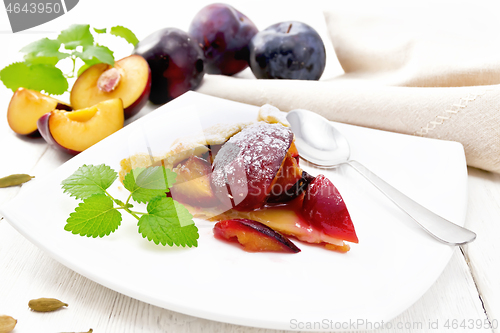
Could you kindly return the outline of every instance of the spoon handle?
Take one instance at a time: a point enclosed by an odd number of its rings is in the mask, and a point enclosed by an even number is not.
[[[373,173],[359,162],[350,159],[347,163],[367,179],[385,195],[413,219],[425,230],[431,235],[440,241],[452,245],[458,245],[467,243],[473,241],[476,237],[475,233],[467,229],[457,225],[445,219],[429,210],[416,202],[395,188]]]

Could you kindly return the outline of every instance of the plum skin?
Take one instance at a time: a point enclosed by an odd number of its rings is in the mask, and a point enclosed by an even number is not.
[[[291,130],[279,124],[258,123],[249,126],[229,139],[221,148],[214,161],[211,180],[214,193],[224,205],[237,210],[250,210],[262,207],[269,195],[271,188],[272,182],[279,170],[293,140],[293,134]]]
[[[74,156],[80,153],[80,151],[76,151],[68,148],[66,148],[61,145],[53,138],[51,132],[50,134],[49,120],[51,113],[49,112],[38,119],[37,124],[38,130],[45,141],[50,145],[58,150],[69,154]]]
[[[294,21],[288,21],[275,24],[256,34],[252,39],[250,43],[250,66],[255,76],[259,79],[286,79],[319,80],[324,70],[326,63],[326,54],[324,45],[322,40],[318,33],[311,27],[305,23]]]
[[[151,88],[149,99],[153,104],[163,104],[181,95],[189,90],[196,89],[200,84],[205,73],[203,55],[201,50],[197,43],[185,32],[176,28],[164,28],[153,33],[137,44],[134,53],[145,58],[149,65],[151,72]]]
[[[217,222],[213,228],[214,236],[217,238],[222,240],[235,241],[241,244],[245,250],[250,252],[273,251],[295,253],[302,251],[285,236],[262,223],[253,220],[245,219],[231,219]],[[274,250],[259,247],[259,240],[263,240],[265,239],[274,244]],[[238,235],[252,239],[247,243],[241,242]]]
[[[248,67],[249,51],[249,44],[251,39],[259,31],[254,23],[246,16],[231,6],[224,4],[215,3],[202,8],[193,19],[189,28],[189,34],[193,37],[203,50],[207,73],[214,74],[232,75],[237,73]]]
[[[69,111],[73,111],[73,109],[68,105],[60,103],[58,103],[55,108],[55,109]],[[29,137],[34,138],[38,138],[42,137],[42,135],[39,130],[37,126],[37,129],[34,131],[26,135]],[[38,120],[37,123],[38,125]],[[73,155],[75,155],[74,153]]]

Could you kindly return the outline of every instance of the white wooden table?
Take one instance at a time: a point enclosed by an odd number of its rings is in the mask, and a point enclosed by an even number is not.
[[[92,328],[97,332],[272,332],[265,330],[220,323],[188,316],[153,306],[112,291],[72,271],[49,257],[23,237],[0,216],[0,314],[8,314],[19,320],[15,332],[85,332]],[[439,279],[421,299],[389,324],[393,329],[375,329],[379,332],[499,332],[500,310],[500,247],[498,239],[500,232],[500,175],[469,168],[469,202],[466,226],[478,234],[477,240],[469,245],[456,249],[450,262]],[[205,0],[183,5],[181,9],[169,7],[169,2],[149,1],[137,2],[123,1],[119,8],[113,2],[81,1],[73,12],[29,32],[12,35],[6,19],[6,13],[0,10],[0,41],[3,51],[0,55],[0,68],[20,58],[17,50],[30,42],[43,37],[56,37],[55,33],[72,23],[90,23],[97,27],[123,24],[133,29],[140,38],[145,37],[148,33],[165,26],[176,26],[186,29],[190,19]],[[70,157],[48,147],[42,139],[35,140],[16,136],[8,126],[5,115],[12,93],[1,85],[0,90],[0,177],[15,173],[29,173],[40,179],[66,161]],[[40,297],[55,297],[69,303],[71,307],[52,313],[40,314],[29,311],[27,304],[28,300]],[[239,1],[237,5],[262,28],[266,28],[268,22],[273,23],[286,18],[281,11],[274,11],[271,16],[262,14],[260,21],[256,18],[265,1],[248,3]],[[0,189],[0,205],[6,204],[21,191],[22,187]],[[479,321],[483,328],[486,321],[498,329],[479,329]],[[147,20],[147,24],[133,24],[134,20]],[[302,15],[311,18],[315,15],[299,10]],[[149,112],[146,107],[137,117]],[[330,67],[330,72],[334,73],[338,68]],[[298,14],[291,18],[298,19]]]

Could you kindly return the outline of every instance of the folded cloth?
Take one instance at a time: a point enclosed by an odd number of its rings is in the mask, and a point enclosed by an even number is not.
[[[316,81],[282,80],[259,80],[207,75],[198,92],[255,105],[271,104],[286,112],[295,108],[304,108],[318,113],[330,120],[395,132],[460,142],[464,147],[468,165],[500,173],[500,84],[500,38],[491,34],[483,20],[491,14],[482,15],[478,20],[478,27],[474,26],[474,15],[471,11],[460,13],[449,11],[440,16],[431,11],[423,12],[415,8],[399,7],[390,9],[340,10],[324,12],[332,43],[345,74],[331,79]],[[467,21],[460,15],[468,14]]]
[[[437,0],[429,3],[392,2],[383,4],[348,5],[338,6],[334,10],[324,11],[329,35],[339,61],[346,74],[344,78],[362,78],[390,85],[430,87],[449,87],[500,84],[500,22],[495,9],[497,4],[490,1],[483,3],[479,1],[467,5]]]

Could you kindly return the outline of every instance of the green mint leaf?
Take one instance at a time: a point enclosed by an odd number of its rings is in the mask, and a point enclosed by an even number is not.
[[[95,194],[104,194],[106,189],[110,187],[117,177],[117,173],[107,165],[103,164],[99,165],[83,165],[76,171],[62,182],[62,189],[71,196],[73,196],[79,199],[85,199]]]
[[[36,64],[30,65],[24,62],[19,62],[9,65],[0,71],[0,78],[6,87],[14,91],[21,87],[22,87],[39,91],[44,91],[49,94],[60,95],[67,91],[68,87],[68,83],[61,70],[50,64]]]
[[[105,28],[101,29],[95,28],[93,28],[94,31],[99,34],[102,34],[107,32],[107,29]]]
[[[61,42],[57,40],[53,40],[46,38],[44,38],[37,41],[30,43],[19,51],[25,53],[24,59],[26,63],[35,64],[48,64],[55,65],[61,60],[69,57],[69,54],[58,51],[61,45]]]
[[[134,33],[129,29],[122,26],[115,26],[110,29],[110,34],[123,38],[129,43],[133,45],[135,47],[139,41]]]
[[[192,216],[186,208],[171,198],[163,197],[157,197],[150,201],[147,207],[148,214],[142,215],[138,222],[139,232],[144,237],[158,245],[159,244],[173,246],[171,245],[194,247],[198,245],[197,240],[199,236],[197,228],[192,220]]]
[[[105,194],[96,194],[87,198],[75,208],[75,212],[71,213],[66,225],[64,229],[73,233],[93,238],[106,236],[115,231],[120,226],[122,219],[121,213],[113,207],[113,200]]]
[[[126,175],[123,182],[124,187],[132,193],[132,197],[136,202],[145,203],[160,195],[165,197],[165,193],[169,191],[169,189],[175,182],[176,174],[170,170],[162,166],[156,166],[158,167],[142,168],[138,168],[133,170]]]
[[[57,38],[61,43],[63,43],[65,48],[69,50],[75,50],[79,46],[89,46],[94,44],[94,40],[93,36],[90,31],[90,26],[81,24],[73,24],[69,28],[62,31]]]
[[[114,65],[114,59],[113,52],[108,48],[104,46],[95,46],[92,45],[88,46],[84,46],[82,52],[73,52],[73,54],[79,57],[87,64],[104,63]]]

